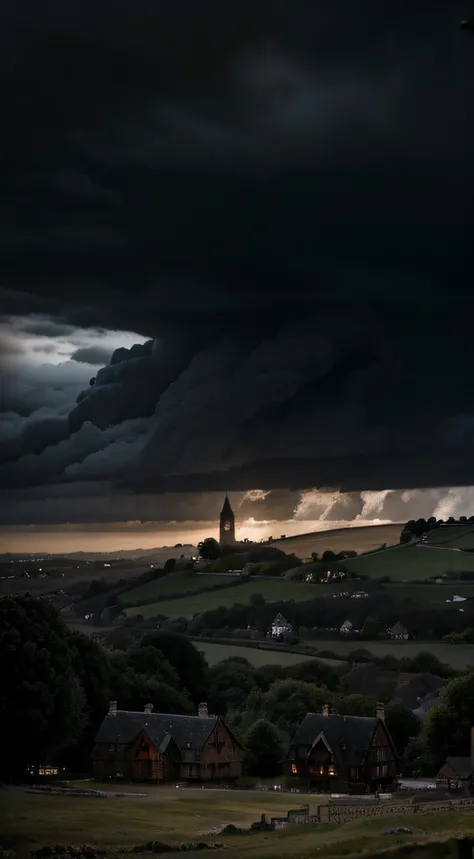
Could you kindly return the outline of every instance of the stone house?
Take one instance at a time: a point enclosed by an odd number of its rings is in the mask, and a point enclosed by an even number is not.
[[[153,713],[152,705],[146,705],[143,712],[117,710],[116,702],[111,702],[109,709],[97,733],[92,754],[94,776],[104,778],[147,781],[174,781],[181,780],[199,782],[231,782],[242,776],[243,747],[220,716],[209,715],[206,703],[199,706],[199,714],[194,716],[173,714]]]
[[[385,791],[391,789],[399,772],[399,759],[392,739],[385,723],[385,706],[379,703],[374,717],[345,716],[331,713],[328,705],[324,705],[322,714],[308,713],[293,736],[285,766],[288,786],[299,786],[324,793],[340,792],[349,793],[373,792],[380,787]]]

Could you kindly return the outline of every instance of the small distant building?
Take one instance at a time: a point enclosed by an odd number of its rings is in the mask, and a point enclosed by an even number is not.
[[[281,613],[278,613],[272,622],[270,633],[272,639],[278,641],[288,640],[294,637],[294,628]]]
[[[448,757],[443,765],[437,775],[437,783],[444,784],[450,789],[456,789],[461,790],[466,794],[474,794],[474,764],[472,759],[468,756],[462,757]]]
[[[387,630],[389,635],[392,640],[406,640],[410,637],[408,631],[399,620],[393,626],[393,627]]]
[[[353,625],[349,620],[345,620],[342,625],[340,629],[340,633],[344,635],[345,635],[349,634],[353,632]]]

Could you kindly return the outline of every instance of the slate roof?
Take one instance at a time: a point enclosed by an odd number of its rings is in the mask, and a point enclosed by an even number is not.
[[[461,779],[468,779],[472,775],[474,775],[474,767],[470,757],[448,757],[446,763],[449,764],[456,773]]]
[[[408,631],[399,620],[392,627],[389,631],[391,634],[398,635],[404,635],[408,633]]]
[[[142,730],[146,732],[157,749],[164,751],[172,738],[180,749],[191,748],[196,750],[201,749],[219,720],[218,716],[209,716],[205,717],[155,713],[149,713],[118,710],[114,713],[107,713],[95,737],[95,743],[107,743],[128,744],[132,742]]]
[[[272,625],[291,627],[291,625],[281,613],[278,613],[272,622]]]
[[[291,742],[291,746],[311,746],[322,731],[336,758],[340,752],[340,742],[344,739],[346,746],[345,762],[349,765],[355,765],[362,762],[369,747],[375,730],[379,721],[378,717],[363,717],[336,715],[325,716],[321,714],[308,713],[297,730]]]

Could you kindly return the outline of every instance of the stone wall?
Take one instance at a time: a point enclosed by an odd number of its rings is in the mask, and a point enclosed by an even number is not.
[[[341,806],[318,806],[318,819],[320,823],[344,823],[360,819],[367,819],[379,817],[404,816],[438,814],[447,812],[468,811],[474,811],[474,799],[464,799],[460,800],[446,800],[441,802],[396,804],[368,806],[357,806],[353,805]]]

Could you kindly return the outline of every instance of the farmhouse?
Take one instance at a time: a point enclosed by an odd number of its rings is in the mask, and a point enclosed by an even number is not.
[[[406,640],[410,637],[408,631],[401,622],[397,621],[392,628],[387,630],[389,635],[392,640]]]
[[[353,624],[349,620],[345,620],[342,625],[340,629],[340,633],[345,635],[350,634],[353,630]]]
[[[222,781],[229,782],[242,776],[243,748],[221,717],[208,715],[207,704],[201,704],[197,716],[154,713],[152,705],[146,705],[143,712],[122,711],[117,709],[117,702],[110,702],[109,713],[105,717],[96,736],[92,755],[94,775],[98,778],[118,778],[130,780],[179,781]]]
[[[331,714],[328,705],[324,705],[322,714],[307,713],[292,740],[286,766],[289,787],[298,782],[313,790],[324,792],[371,792],[380,787],[390,789],[398,772],[398,757],[391,737],[385,723],[385,710],[383,704],[378,704],[375,717],[360,717]]]
[[[293,637],[294,631],[292,626],[281,613],[278,613],[271,624],[271,630],[270,632],[272,639],[281,641]]]
[[[474,764],[470,757],[448,757],[445,763],[441,768],[437,776],[437,781],[447,785],[448,789],[461,789],[466,793],[474,793]]]

